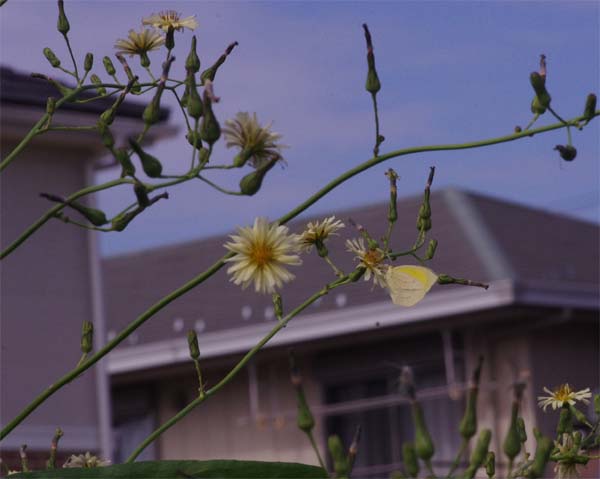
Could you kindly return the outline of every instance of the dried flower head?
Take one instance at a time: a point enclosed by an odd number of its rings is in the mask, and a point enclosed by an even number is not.
[[[225,137],[227,148],[239,147],[241,150],[240,154],[243,158],[237,166],[241,166],[248,160],[253,167],[258,168],[273,158],[277,157],[282,160],[281,153],[281,149],[287,146],[276,143],[281,139],[282,135],[276,133],[271,131],[271,124],[264,126],[260,125],[257,118],[256,113],[250,114],[246,112],[238,112],[233,120],[225,120],[225,126],[222,131]]]
[[[300,237],[301,250],[308,252],[312,249],[313,245],[323,244],[331,235],[337,235],[337,231],[346,226],[341,221],[336,219],[334,215],[321,221],[309,222]]]
[[[366,248],[363,237],[362,238],[347,240],[346,245],[348,251],[355,254],[355,259],[359,260],[359,265],[365,268],[364,280],[367,281],[373,278],[373,283],[385,289],[386,285],[385,273],[389,266],[384,264],[383,262],[385,258],[384,252],[379,248]]]
[[[289,235],[287,227],[276,224],[270,224],[266,218],[256,218],[253,226],[238,228],[237,235],[230,236],[233,241],[224,245],[229,251],[237,253],[226,261],[235,263],[226,271],[232,276],[231,281],[245,289],[252,283],[256,292],[265,293],[272,293],[284,283],[292,280],[295,276],[286,269],[285,265],[298,265],[302,263],[297,253],[299,249],[299,235]]]
[[[437,281],[438,277],[433,271],[426,267],[407,265],[387,268],[386,277],[386,283],[391,297],[394,304],[409,307],[414,305],[423,299],[426,294]]]
[[[578,462],[576,462],[575,457],[583,452],[579,447],[575,448],[575,442],[573,439],[573,435],[569,433],[563,433],[559,440],[554,440],[555,449],[560,457],[562,455],[562,459],[557,461],[554,468],[555,478],[558,479],[575,479],[581,477],[578,468]]]
[[[93,455],[89,451],[84,454],[76,455],[71,455],[67,460],[63,466],[63,468],[87,468],[102,467],[110,465],[111,461],[102,459],[98,457]]]
[[[142,20],[142,25],[149,25],[155,28],[159,28],[166,32],[171,28],[175,30],[181,31],[185,28],[192,30],[196,29],[198,26],[195,16],[191,16],[181,19],[179,13],[173,10],[166,10],[150,16]]]
[[[569,384],[563,384],[553,391],[552,391],[545,387],[543,388],[545,392],[549,394],[549,396],[538,396],[538,405],[545,411],[548,406],[552,406],[553,411],[560,408],[565,404],[574,405],[578,400],[585,404],[589,404],[589,399],[592,395],[589,387],[579,391],[572,390]]]
[[[127,39],[118,39],[114,46],[119,52],[131,55],[143,55],[150,51],[157,49],[164,44],[165,40],[163,36],[156,30],[145,28],[141,28],[139,33],[132,29],[129,31]]]

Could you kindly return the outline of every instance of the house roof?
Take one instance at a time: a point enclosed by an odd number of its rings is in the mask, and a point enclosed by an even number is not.
[[[440,242],[435,257],[429,264],[434,271],[464,278],[495,283],[489,291],[455,286],[435,286],[424,302],[403,312],[421,320],[434,313],[438,316],[444,312],[437,304],[441,299],[448,306],[456,298],[456,305],[449,314],[458,314],[460,308],[489,308],[496,304],[517,304],[527,298],[535,303],[535,292],[554,298],[553,306],[577,307],[578,293],[583,292],[593,299],[585,304],[597,305],[599,266],[598,248],[600,229],[597,225],[472,193],[448,189],[432,194],[433,228],[429,233]],[[220,236],[106,259],[103,264],[108,330],[117,331],[162,297],[185,283],[205,269],[225,252],[223,245],[228,236]],[[229,282],[225,267],[201,285],[166,307],[136,332],[125,349],[137,350],[153,344],[170,344],[183,339],[188,329],[197,328],[205,337],[214,336],[218,343],[234,340],[229,336],[265,326],[273,321],[270,296],[243,290]],[[398,315],[384,290],[361,281],[330,293],[293,321],[297,322],[307,318],[306,327],[318,317],[329,317],[333,329],[333,316],[350,319],[358,310],[364,316],[369,307],[382,308],[381,315]],[[314,253],[304,257],[304,263],[297,271],[297,278],[281,290],[285,305],[297,305],[334,277],[329,267]],[[395,250],[409,249],[416,237],[415,218],[422,198],[414,197],[398,201],[398,222],[391,242]],[[334,212],[342,221],[350,218],[366,227],[374,237],[382,236],[387,225],[387,203]],[[345,252],[344,239],[357,235],[352,227],[347,227],[340,236],[329,243],[330,257],[345,270],[352,268],[352,254]],[[310,217],[290,223],[291,230],[299,232]],[[527,295],[514,294],[516,284],[528,284]],[[294,335],[289,326],[284,332]]]
[[[0,103],[44,108],[49,97],[58,97],[59,93],[50,83],[42,79],[34,78],[29,75],[1,65],[0,70]],[[113,104],[114,98],[102,98],[92,102],[82,103],[69,102],[61,106],[61,110],[73,111],[96,114],[101,113]],[[122,117],[140,119],[145,108],[145,104],[129,100],[123,103],[119,109],[119,115]],[[98,96],[94,90],[90,90],[81,93],[78,98],[83,100]],[[167,120],[169,116],[169,110],[161,107],[159,117],[161,121]],[[73,85],[65,85],[71,87]]]

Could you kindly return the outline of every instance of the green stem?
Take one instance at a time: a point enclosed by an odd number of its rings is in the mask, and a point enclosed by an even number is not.
[[[67,373],[40,394],[0,431],[0,441],[5,437],[47,399],[64,386],[72,381],[106,355],[155,314],[166,306],[204,281],[220,269],[224,264],[224,259],[231,257],[234,253],[229,253],[215,263],[209,268],[182,286],[161,299],[123,329],[116,337],[95,353],[80,365]]]
[[[170,89],[173,93],[175,97],[183,115],[184,119],[186,123],[187,129],[189,131],[191,130],[191,126],[188,117],[187,113],[181,102],[180,98],[175,88],[170,88]]]
[[[284,318],[275,325],[254,347],[247,352],[244,356],[227,374],[220,382],[206,392],[204,396],[198,397],[193,400],[184,408],[165,422],[149,435],[131,454],[125,462],[128,463],[132,462],[142,453],[145,448],[163,433],[182,419],[188,414],[197,406],[213,395],[229,383],[267,342],[286,326],[289,321],[321,297],[325,295],[331,290],[348,282],[348,276],[335,281],[327,285],[319,291],[315,293],[292,311]]]
[[[460,461],[468,445],[469,441],[468,439],[463,438],[456,456],[452,464],[451,465],[446,477],[446,479],[449,479],[452,475],[452,473],[456,470],[460,463]]]
[[[375,124],[375,145],[373,151],[375,157],[377,157],[379,153],[379,147],[381,143],[380,138],[380,130],[378,112],[378,107],[375,93],[371,94],[373,105]]]
[[[238,192],[227,190],[223,188],[209,180],[199,174],[198,173],[197,178],[206,183],[215,189],[225,194],[232,195],[240,196],[244,196],[244,194],[240,192]]]
[[[67,34],[63,35],[65,41],[72,61],[74,68],[74,74],[75,78],[79,81],[79,76],[77,64],[69,41]]]
[[[327,471],[327,469],[315,440],[312,431],[308,431],[307,434],[308,437],[312,447],[315,453],[319,463],[322,468],[326,471]]]
[[[13,243],[0,253],[0,260],[4,259],[7,256],[47,222],[66,206],[66,204],[58,204],[51,208],[17,238]],[[132,181],[128,179],[118,179],[98,185],[88,187],[78,191],[67,198],[67,202],[73,201],[88,194],[110,188],[119,185],[127,183],[132,183]]]

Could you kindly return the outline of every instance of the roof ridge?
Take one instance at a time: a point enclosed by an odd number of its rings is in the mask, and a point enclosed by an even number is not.
[[[475,203],[468,193],[452,188],[446,188],[440,192],[443,196],[450,212],[455,218],[461,229],[465,232],[472,249],[487,272],[489,280],[516,279],[516,274],[505,252],[488,228]]]

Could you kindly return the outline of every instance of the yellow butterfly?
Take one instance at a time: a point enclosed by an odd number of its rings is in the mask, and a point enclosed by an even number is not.
[[[426,294],[437,281],[438,277],[433,271],[426,267],[407,265],[391,267],[386,271],[386,282],[391,297],[394,304],[402,306],[409,307],[414,305],[423,299]]]

